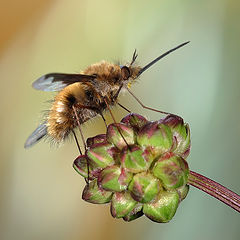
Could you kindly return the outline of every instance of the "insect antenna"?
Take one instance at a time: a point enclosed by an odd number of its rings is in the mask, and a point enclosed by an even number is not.
[[[123,139],[129,150],[131,150],[130,146],[129,145],[123,135],[121,131],[121,130],[117,124],[116,120],[110,108],[108,103],[104,97],[104,101],[110,113],[113,120],[116,125],[117,129],[118,129],[119,133]]]
[[[132,60],[130,64],[130,66],[133,65],[133,64],[138,56],[136,49],[135,50],[133,54]]]

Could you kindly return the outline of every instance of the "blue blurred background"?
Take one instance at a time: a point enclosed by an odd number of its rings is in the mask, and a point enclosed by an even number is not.
[[[47,109],[54,94],[37,91],[31,88],[31,83],[40,76],[49,72],[78,72],[90,64],[103,60],[129,62],[136,47],[139,54],[138,63],[142,66],[165,51],[185,41],[190,40],[190,44],[163,59],[142,75],[138,83],[131,89],[146,105],[181,115],[190,124],[192,137],[192,150],[188,161],[191,169],[209,177],[240,193],[239,181],[240,159],[240,107],[240,26],[240,2],[236,0],[207,0],[197,1],[189,0],[123,1],[71,0],[66,1],[40,0],[0,0],[0,61],[1,101],[0,124],[1,128],[0,143],[0,187],[1,191],[0,206],[0,240],[55,239],[59,240],[96,239],[153,239],[206,239],[240,239],[240,215],[220,202],[192,187],[187,198],[181,204],[173,220],[167,224],[156,224],[144,217],[129,223],[112,218],[109,211],[109,205],[92,205],[81,200],[81,192],[85,183],[71,166],[78,153],[75,143],[71,139],[58,149],[42,142],[27,151],[23,147],[24,141],[41,120],[42,112]],[[121,102],[131,110],[142,114],[153,120],[160,119],[160,115],[143,109],[127,93],[121,97]],[[84,126],[85,137],[104,132],[104,123],[97,118]],[[117,107],[113,112],[119,121],[126,113]],[[106,114],[109,123],[112,119]]]

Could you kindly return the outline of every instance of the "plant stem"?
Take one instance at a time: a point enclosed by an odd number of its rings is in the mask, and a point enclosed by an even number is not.
[[[221,201],[240,213],[240,196],[218,183],[204,176],[193,171],[190,171],[189,177],[188,180],[188,184],[189,184],[205,192]]]

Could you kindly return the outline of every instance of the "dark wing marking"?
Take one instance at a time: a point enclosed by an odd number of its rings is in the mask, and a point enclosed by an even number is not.
[[[47,129],[46,122],[42,124],[37,127],[33,132],[27,139],[24,145],[24,148],[28,148],[35,144],[36,143],[46,135],[47,135]]]
[[[88,82],[96,78],[96,75],[73,74],[56,73],[52,73],[44,75],[38,79],[32,84],[33,88],[44,91],[59,91],[66,87],[68,85],[72,84],[76,82]]]

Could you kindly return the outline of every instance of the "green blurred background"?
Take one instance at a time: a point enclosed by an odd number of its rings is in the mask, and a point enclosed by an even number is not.
[[[41,119],[42,111],[50,107],[46,101],[52,98],[55,94],[37,91],[31,88],[31,83],[40,76],[49,72],[77,72],[92,63],[102,60],[129,62],[136,47],[139,54],[138,63],[144,65],[165,51],[185,41],[190,40],[190,44],[170,55],[143,74],[139,82],[131,88],[146,105],[181,115],[190,124],[192,137],[192,149],[189,159],[190,168],[207,176],[240,193],[239,182],[240,158],[240,79],[240,2],[236,0],[179,0],[133,1],[61,0],[57,1],[49,0],[0,0],[0,53],[1,101],[0,124],[1,128],[0,143],[1,152],[0,169],[0,240],[52,239],[63,240],[90,239],[197,239],[240,239],[240,216],[233,210],[216,200],[192,187],[186,200],[182,202],[173,220],[167,224],[156,224],[144,217],[130,223],[111,218],[108,205],[92,205],[81,200],[81,192],[84,186],[84,181],[71,166],[78,153],[75,143],[70,140],[58,148],[49,146],[45,141],[26,151],[23,147],[24,141]],[[121,102],[131,110],[142,114],[153,120],[158,119],[163,116],[142,109],[127,93],[121,97]],[[103,122],[98,118],[85,125],[84,132],[86,137],[105,131]],[[126,113],[117,107],[113,112],[118,120]],[[111,119],[107,113],[107,118],[110,123]]]

